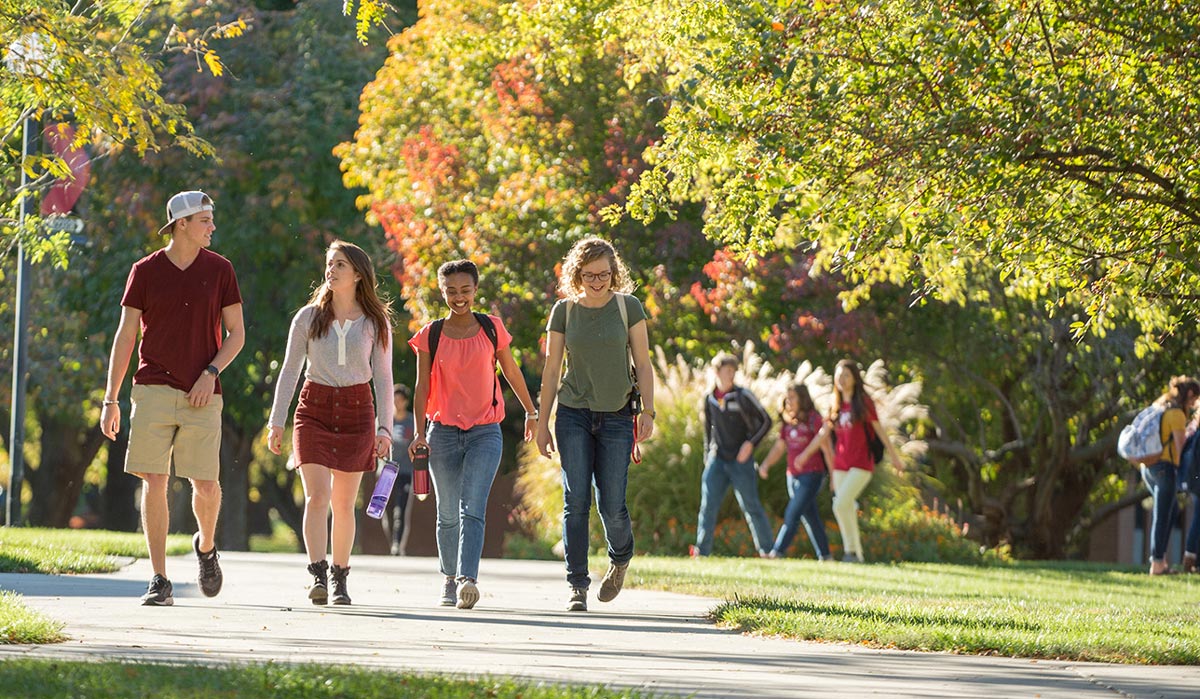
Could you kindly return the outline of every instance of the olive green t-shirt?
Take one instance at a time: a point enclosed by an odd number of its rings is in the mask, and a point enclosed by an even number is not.
[[[568,407],[603,412],[617,412],[628,402],[632,384],[627,346],[628,338],[628,327],[623,327],[618,298],[616,293],[604,307],[588,308],[576,302],[572,305],[568,325],[565,300],[561,300],[552,308],[546,330],[564,334],[567,368],[558,393],[558,402]],[[632,296],[624,296],[629,328],[647,318],[642,305]]]

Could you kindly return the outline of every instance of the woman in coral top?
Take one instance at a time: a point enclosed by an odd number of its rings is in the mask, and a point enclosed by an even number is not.
[[[500,423],[506,414],[495,369],[496,363],[525,409],[525,441],[532,439],[538,416],[524,380],[510,350],[511,336],[498,317],[471,311],[479,280],[477,266],[467,259],[444,263],[438,270],[439,286],[450,312],[449,317],[425,325],[408,343],[419,357],[414,399],[415,437],[408,450],[413,459],[419,446],[429,448],[429,464],[437,505],[437,543],[441,573],[445,576],[441,604],[471,610],[480,597],[476,582],[484,539],[486,505],[503,450]]]

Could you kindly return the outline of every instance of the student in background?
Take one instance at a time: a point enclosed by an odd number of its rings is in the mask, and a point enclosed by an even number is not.
[[[802,522],[819,561],[832,560],[825,528],[817,504],[817,499],[826,480],[827,464],[833,464],[833,453],[828,443],[802,463],[798,458],[817,437],[823,425],[822,417],[814,405],[808,388],[801,382],[789,387],[782,406],[780,435],[760,467],[760,476],[765,479],[770,468],[780,457],[786,455],[789,501],[785,511],[783,522],[768,557],[777,558],[785,555]]]
[[[759,497],[753,451],[770,431],[772,420],[753,393],[734,383],[740,360],[730,353],[721,353],[711,361],[716,373],[716,384],[704,401],[704,451],[706,462],[701,481],[701,498],[694,555],[706,556],[711,554],[717,515],[721,504],[731,485],[751,531],[755,546],[761,556],[767,556],[772,546],[771,526]]]
[[[393,388],[394,414],[392,428],[392,458],[399,467],[392,493],[388,503],[386,519],[391,540],[391,554],[395,556],[404,555],[405,538],[408,528],[409,507],[412,493],[413,473],[412,463],[408,455],[408,445],[414,440],[414,417],[410,409],[412,395],[410,387],[398,382]]]
[[[1200,382],[1188,376],[1177,376],[1172,378],[1163,394],[1155,403],[1165,409],[1160,421],[1160,436],[1163,447],[1159,460],[1152,464],[1141,464],[1141,475],[1150,492],[1153,502],[1151,536],[1150,575],[1160,575],[1172,573],[1166,558],[1170,534],[1177,508],[1176,494],[1177,474],[1185,438],[1187,419],[1186,414],[1194,410],[1200,397]]]
[[[888,438],[879,420],[874,403],[867,394],[857,362],[844,358],[837,364],[834,374],[834,401],[827,420],[818,437],[799,457],[802,462],[808,460],[816,449],[827,447],[832,438],[834,450],[832,485],[834,491],[833,510],[842,538],[844,563],[858,563],[864,561],[864,556],[857,516],[857,498],[869,484],[877,464],[869,443],[873,436],[880,440],[896,471],[903,471],[903,462],[898,451]]]

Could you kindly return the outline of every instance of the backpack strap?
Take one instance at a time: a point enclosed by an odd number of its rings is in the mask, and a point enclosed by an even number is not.
[[[442,327],[445,321],[444,317],[431,322],[428,340],[429,344],[429,352],[431,359],[431,365],[437,351],[442,331]]]
[[[498,335],[496,327],[493,321],[487,314],[478,312],[473,312],[474,317],[481,326],[483,331],[490,341],[493,348],[493,364],[495,364],[495,352],[498,351]],[[495,408],[498,403],[498,380],[493,382],[493,396],[492,407]]]
[[[482,328],[485,334],[491,342],[494,349],[498,350],[498,333],[495,325],[490,316],[484,313],[474,311],[473,315]]]
[[[631,377],[633,380],[633,387],[637,390],[637,382],[635,368],[629,336],[628,317],[628,313],[626,305],[626,294],[616,293],[618,303],[618,307],[622,320],[622,324],[627,336],[626,348],[627,352],[627,360],[629,364]]]

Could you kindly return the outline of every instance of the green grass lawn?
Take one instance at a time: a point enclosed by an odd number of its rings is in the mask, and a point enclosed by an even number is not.
[[[0,591],[0,644],[53,643],[67,640],[62,633],[63,624],[52,620],[22,604],[19,595],[9,592]],[[0,688],[4,684],[0,680]],[[1,678],[4,672],[0,672]]]
[[[1199,664],[1200,652],[1200,576],[1148,577],[1144,571],[1081,563],[1019,563],[989,567],[929,564],[852,565],[797,560],[645,558],[634,559],[629,581],[637,586],[709,596],[724,600],[711,612],[716,623],[749,632],[799,639],[852,642],[879,647],[1025,657],[1154,664]]]
[[[424,697],[442,699],[474,699],[481,696],[493,699],[634,699],[651,695],[631,690],[612,690],[594,686],[563,686],[496,679],[463,680],[348,667],[273,664],[227,667],[170,666],[145,664],[83,663],[29,660],[11,660],[0,665],[0,698],[53,699],[68,697],[79,699],[213,699],[258,699],[262,697],[281,699],[394,699],[398,697]]]
[[[143,534],[94,530],[0,527],[0,572],[63,574],[98,573],[114,572],[123,565],[122,558],[146,557],[146,546]],[[191,552],[191,537],[186,535],[169,535],[167,545],[168,556]]]
[[[122,559],[145,556],[145,541],[141,533],[123,533],[110,531],[3,527],[0,531],[0,573],[35,573],[58,574],[103,573],[117,571],[123,564]],[[61,642],[67,638],[61,633],[63,626],[22,605],[20,595],[0,592],[0,644],[47,643]],[[177,555],[191,551],[191,538],[185,535],[170,535],[168,539],[167,550],[169,555]]]

